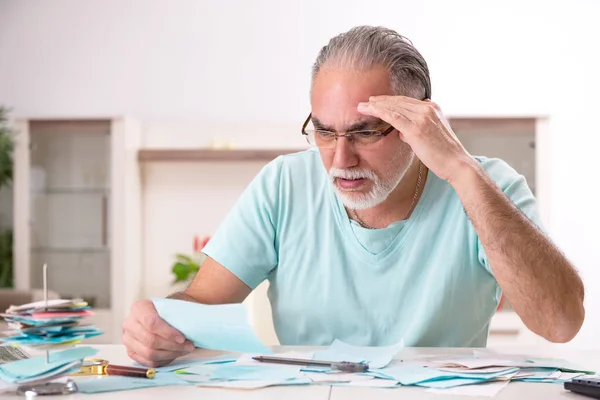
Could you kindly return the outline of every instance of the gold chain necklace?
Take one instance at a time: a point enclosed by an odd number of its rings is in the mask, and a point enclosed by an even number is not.
[[[421,161],[419,160],[418,178],[413,199],[410,206],[408,211],[404,219],[407,219],[410,214],[417,199],[422,179],[422,173],[423,165]],[[356,221],[363,227],[367,229],[377,229],[363,222],[357,214],[356,209],[350,209],[351,213]]]

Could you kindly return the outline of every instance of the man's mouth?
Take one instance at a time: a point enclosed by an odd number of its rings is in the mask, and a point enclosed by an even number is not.
[[[348,179],[337,177],[336,182],[339,187],[344,190],[355,190],[359,189],[362,185],[366,183],[367,179],[363,178],[355,179]]]

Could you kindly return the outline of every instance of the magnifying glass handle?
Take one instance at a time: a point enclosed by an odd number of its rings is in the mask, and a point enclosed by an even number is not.
[[[107,375],[114,375],[134,377],[143,378],[147,378],[151,379],[155,377],[155,370],[151,368],[151,369],[142,368],[126,366],[114,365],[109,364],[104,367],[104,373]]]

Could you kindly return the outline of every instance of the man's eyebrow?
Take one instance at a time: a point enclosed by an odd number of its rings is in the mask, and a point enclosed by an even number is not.
[[[347,127],[344,131],[345,132],[359,131],[364,130],[373,129],[383,124],[383,120],[376,118],[369,118],[355,123]],[[334,132],[335,130],[333,127],[327,126],[320,121],[316,118],[312,116],[312,122],[316,129]]]

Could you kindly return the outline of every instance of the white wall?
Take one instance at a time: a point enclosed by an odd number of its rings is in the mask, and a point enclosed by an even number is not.
[[[381,1],[336,0],[326,1],[163,1],[153,0],[80,2],[75,0],[44,2],[8,0],[0,1],[0,102],[12,106],[18,116],[84,116],[129,114],[145,122],[145,146],[207,145],[214,137],[225,137],[239,145],[297,145],[299,125],[309,110],[308,96],[309,70],[316,53],[329,37],[358,24],[380,24],[396,29],[411,38],[429,62],[433,83],[433,97],[449,116],[495,115],[544,115],[549,117],[549,153],[543,156],[551,162],[551,209],[547,222],[555,239],[579,268],[588,285],[587,322],[575,344],[599,346],[593,339],[600,331],[599,259],[596,253],[600,215],[598,205],[596,149],[600,148],[600,134],[596,117],[600,84],[596,20],[600,12],[600,3],[590,0],[559,2],[513,0],[492,4],[475,0]],[[209,180],[202,165],[156,165],[146,168],[146,277],[148,296],[169,290],[164,271],[174,251],[186,251],[192,234],[212,229],[258,166],[220,166],[237,186],[216,191],[224,196],[216,209],[200,187]],[[170,205],[166,193],[179,203]]]

